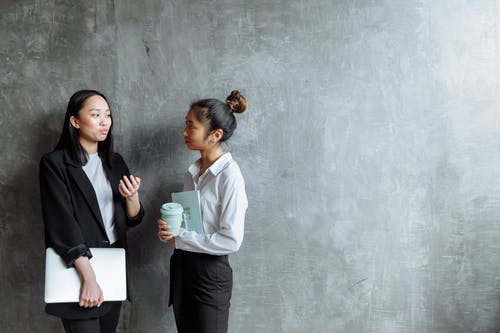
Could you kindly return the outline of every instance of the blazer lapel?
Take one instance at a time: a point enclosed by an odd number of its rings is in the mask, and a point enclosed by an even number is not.
[[[68,170],[69,174],[73,179],[78,186],[84,197],[89,207],[99,224],[103,232],[106,234],[106,232],[95,192],[92,184],[83,170],[83,168],[78,164],[65,152],[65,162],[69,165]]]
[[[107,163],[103,163],[103,167],[106,175],[110,183],[112,189],[113,195],[113,199],[115,203],[120,201],[121,195],[118,189],[118,185],[120,180],[120,176],[116,174],[113,170],[108,167]]]

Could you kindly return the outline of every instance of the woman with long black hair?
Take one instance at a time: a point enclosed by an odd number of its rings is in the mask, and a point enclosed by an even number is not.
[[[112,114],[106,97],[100,92],[93,90],[81,90],[72,95],[68,104],[62,132],[59,141],[54,150],[41,158],[39,173],[41,201],[45,232],[45,245],[54,249],[61,257],[68,267],[74,267],[82,280],[79,303],[52,303],[46,305],[46,312],[61,318],[66,332],[112,333],[116,331],[122,302],[103,302],[103,294],[89,261],[92,256],[90,247],[114,247],[127,248],[126,232],[129,227],[139,224],[144,216],[144,211],[140,202],[138,192],[141,180],[131,174],[122,157],[113,151],[112,126]]]

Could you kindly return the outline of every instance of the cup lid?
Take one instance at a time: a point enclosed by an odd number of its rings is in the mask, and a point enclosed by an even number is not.
[[[183,213],[183,208],[181,204],[173,202],[168,202],[170,203],[166,203],[161,206],[161,214],[168,215],[178,215]]]

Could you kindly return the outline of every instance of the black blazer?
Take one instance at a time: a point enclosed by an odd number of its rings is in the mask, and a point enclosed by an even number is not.
[[[91,183],[81,166],[79,162],[75,161],[66,150],[56,150],[45,155],[41,158],[39,173],[42,210],[45,232],[45,247],[52,247],[63,259],[67,266],[71,267],[76,259],[83,255],[91,257],[90,247],[110,247],[109,240],[106,234],[95,192]],[[103,166],[113,192],[115,229],[118,237],[119,247],[127,248],[126,230],[140,223],[144,215],[143,204],[137,216],[131,218],[126,215],[125,199],[119,194],[118,187],[119,181],[124,175],[129,176],[130,172],[122,157],[115,153],[110,168],[103,160]],[[102,316],[109,310],[109,303],[104,302],[99,308],[82,308],[76,303],[55,303],[46,305],[46,313],[69,319],[83,319]]]

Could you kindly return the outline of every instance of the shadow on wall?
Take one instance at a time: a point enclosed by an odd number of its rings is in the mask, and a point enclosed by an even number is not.
[[[115,148],[125,159],[131,173],[141,178],[141,187],[140,191],[141,201],[146,211],[145,222],[142,228],[135,228],[129,234],[129,238],[138,239],[149,239],[151,234],[156,238],[156,220],[159,214],[160,205],[171,200],[171,192],[182,190],[184,173],[191,161],[188,160],[188,152],[183,143],[180,128],[165,128],[159,124],[152,126],[140,126],[134,127],[127,131],[127,137],[115,137]]]
[[[163,243],[158,239],[156,223],[161,205],[171,200],[171,192],[182,190],[184,173],[192,158],[185,146],[181,134],[182,129],[157,125],[151,126],[138,126],[127,130],[124,138],[117,135],[115,139],[117,151],[124,156],[131,173],[141,178],[141,184],[140,197],[146,213],[141,225],[132,229],[128,234],[129,246],[128,254],[131,265],[131,275],[134,302],[123,305],[119,329],[124,332],[131,332],[140,331],[147,326],[150,318],[164,318],[160,321],[173,326],[172,314],[168,307],[169,260],[172,250],[169,245]],[[175,327],[164,327],[167,331]]]
[[[62,123],[60,116],[60,110],[52,110],[48,113],[38,114],[30,119],[29,129],[18,133],[10,143],[12,148],[7,154],[12,154],[7,158],[14,161],[5,171],[8,176],[8,181],[0,185],[3,196],[0,202],[0,210],[2,215],[0,219],[0,234],[4,250],[0,253],[2,266],[1,272],[3,299],[18,299],[2,311],[2,315],[10,319],[19,317],[19,312],[24,314],[31,319],[25,322],[6,320],[3,329],[10,332],[33,331],[55,331],[61,326],[57,320],[47,320],[44,310],[43,295],[45,253],[43,224],[40,201],[38,171],[40,158],[46,152],[52,150],[59,136],[59,130],[54,128]],[[40,323],[44,323],[45,327],[40,328]]]

